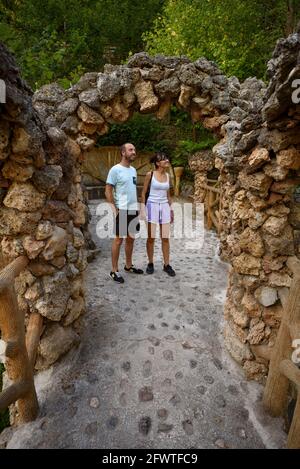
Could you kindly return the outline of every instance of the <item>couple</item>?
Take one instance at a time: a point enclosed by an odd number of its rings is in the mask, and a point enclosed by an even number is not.
[[[143,270],[134,267],[132,263],[132,256],[134,241],[134,237],[140,229],[139,218],[147,220],[148,224],[147,252],[149,261],[146,272],[151,275],[154,271],[153,258],[156,227],[159,223],[164,263],[163,270],[170,276],[175,276],[175,272],[169,263],[169,247],[170,225],[174,217],[171,205],[169,176],[166,171],[169,166],[169,159],[162,153],[156,153],[150,161],[155,165],[155,171],[147,173],[143,188],[140,215],[138,211],[137,192],[137,176],[136,169],[130,165],[136,159],[136,150],[133,144],[127,143],[121,146],[121,162],[110,169],[106,183],[105,195],[108,202],[112,205],[115,215],[114,233],[115,237],[112,244],[112,270],[109,276],[118,283],[124,283],[124,278],[120,275],[118,265],[120,249],[124,237],[126,238],[125,247],[126,262],[124,270],[135,274],[143,274]]]

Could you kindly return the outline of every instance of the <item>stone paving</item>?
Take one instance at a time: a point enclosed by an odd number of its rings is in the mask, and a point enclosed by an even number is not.
[[[172,239],[172,265],[178,274],[173,279],[163,272],[159,242],[155,249],[155,274],[138,276],[124,273],[125,283],[121,285],[114,283],[108,276],[110,269],[110,240],[98,240],[95,235],[97,201],[90,204],[93,217],[91,227],[96,243],[103,250],[86,270],[87,312],[82,319],[82,340],[79,348],[70,352],[61,362],[37,376],[36,382],[41,408],[40,417],[34,422],[23,426],[15,431],[8,429],[0,436],[0,443],[8,439],[7,448],[144,448],[148,449],[237,448],[283,448],[287,437],[283,430],[283,421],[266,416],[261,405],[262,388],[258,383],[246,381],[243,374],[224,349],[222,336],[223,320],[222,310],[225,297],[228,266],[217,259],[218,240],[214,232],[206,232],[202,249],[189,249],[184,239]],[[145,239],[135,241],[134,262],[138,267],[146,268]],[[120,269],[122,273],[124,262],[124,251],[122,247]]]

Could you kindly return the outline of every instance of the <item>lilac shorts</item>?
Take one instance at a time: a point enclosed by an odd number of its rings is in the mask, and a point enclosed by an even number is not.
[[[146,205],[147,220],[149,223],[164,224],[170,223],[171,219],[171,215],[169,203],[156,203],[148,201]]]

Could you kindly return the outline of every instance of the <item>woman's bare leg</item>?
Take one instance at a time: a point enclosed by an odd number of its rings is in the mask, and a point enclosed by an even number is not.
[[[170,259],[170,244],[169,240],[170,230],[170,224],[164,224],[160,225],[160,231],[162,246],[162,251],[163,255],[164,263],[165,266],[169,265]]]
[[[148,223],[148,236],[146,245],[147,249],[148,261],[149,263],[153,263],[154,251],[155,237],[156,229],[156,225],[152,223]]]

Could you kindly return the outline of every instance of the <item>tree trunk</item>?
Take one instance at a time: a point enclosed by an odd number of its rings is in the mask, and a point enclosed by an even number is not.
[[[286,28],[286,36],[288,36],[294,32],[296,28],[296,15],[295,0],[286,0],[287,2],[287,9]]]

